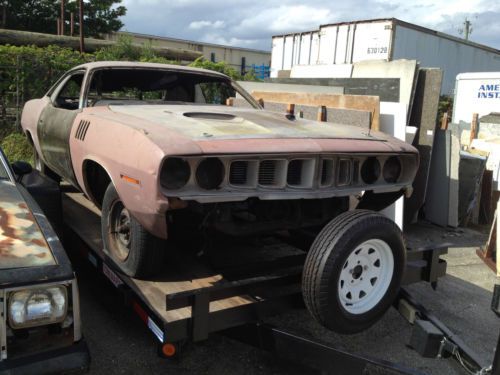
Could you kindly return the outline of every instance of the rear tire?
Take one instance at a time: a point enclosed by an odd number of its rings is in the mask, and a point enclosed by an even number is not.
[[[317,236],[306,258],[303,275],[302,288],[305,304],[312,315],[323,326],[339,333],[355,333],[365,330],[379,320],[393,302],[399,290],[406,262],[406,252],[401,232],[394,222],[381,214],[366,210],[355,210],[341,214],[328,223]]]
[[[102,206],[101,223],[101,229],[104,246],[104,250],[126,275],[133,277],[143,278],[151,276],[159,272],[163,266],[163,262],[165,258],[166,242],[150,234],[129,212],[122,203],[114,186],[111,182],[105,192]]]

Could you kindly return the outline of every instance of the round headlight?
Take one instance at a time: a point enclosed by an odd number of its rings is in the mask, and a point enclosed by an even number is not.
[[[219,187],[223,181],[225,173],[224,166],[220,159],[213,157],[212,158],[208,158],[200,162],[196,171],[196,176],[197,182],[200,187],[204,189],[209,190],[215,189]]]
[[[166,159],[164,163],[162,168],[160,177],[161,185],[167,189],[172,190],[176,190],[181,188],[185,186],[189,179],[191,174],[189,163],[184,159],[175,157],[171,157]]]
[[[385,163],[383,169],[383,176],[384,180],[388,183],[396,183],[399,178],[401,174],[402,166],[401,168],[401,163],[398,157],[394,156],[393,156],[389,158],[388,158]]]
[[[380,163],[376,157],[368,157],[363,163],[361,170],[361,177],[363,181],[367,184],[371,184],[377,181],[380,175],[381,170]]]

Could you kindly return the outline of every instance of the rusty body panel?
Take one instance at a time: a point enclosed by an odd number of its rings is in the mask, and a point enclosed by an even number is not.
[[[149,69],[171,71],[176,74],[191,73],[197,76],[207,76],[227,82],[231,82],[229,78],[219,73],[204,70],[157,64],[102,62],[81,65],[72,71],[87,69],[81,92],[80,107],[67,116],[69,123],[63,126],[69,130],[69,154],[65,163],[71,163],[72,171],[62,175],[98,204],[85,167],[91,163],[101,166],[111,180],[124,204],[134,217],[151,233],[162,238],[167,238],[167,222],[165,215],[170,208],[170,197],[201,202],[228,202],[253,198],[273,200],[330,198],[365,191],[366,187],[361,186],[343,192],[333,187],[320,190],[317,181],[308,189],[296,190],[293,196],[286,186],[282,189],[237,189],[233,186],[211,192],[190,190],[185,196],[180,192],[173,195],[161,188],[160,177],[163,164],[168,156],[205,157],[224,157],[227,163],[232,163],[231,157],[249,157],[263,155],[286,159],[310,156],[318,166],[324,155],[413,155],[416,159],[405,173],[405,179],[396,184],[384,184],[370,186],[375,193],[404,190],[411,185],[418,163],[418,153],[412,146],[383,133],[343,125],[305,120],[263,110],[254,104],[255,110],[194,102],[180,104],[176,102],[153,104],[136,100],[96,100],[88,106],[87,94],[92,86],[92,72],[109,69],[130,69],[129,76],[134,74],[134,69]],[[53,105],[48,96],[44,99],[28,102],[23,112],[22,127],[32,138],[37,151],[45,154],[36,135],[43,136],[43,131],[37,130],[39,116],[44,107]],[[58,91],[58,85],[50,90],[48,95]],[[50,160],[42,160],[51,167]],[[316,180],[321,172],[315,171]],[[239,93],[249,97],[247,93]]]
[[[0,269],[4,269],[55,265],[56,261],[33,215],[28,206],[19,192],[15,184],[9,181],[0,181]]]

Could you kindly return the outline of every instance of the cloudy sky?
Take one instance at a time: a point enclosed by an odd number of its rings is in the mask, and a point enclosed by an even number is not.
[[[123,29],[127,31],[244,47],[271,50],[271,35],[317,29],[321,24],[377,18],[388,18],[393,17],[458,36],[466,16],[472,23],[473,29],[470,40],[500,49],[500,0],[415,0],[410,2],[406,0],[352,0],[342,1],[320,0],[305,2],[286,0],[249,1],[245,0],[121,0],[128,10],[123,20],[125,25]]]

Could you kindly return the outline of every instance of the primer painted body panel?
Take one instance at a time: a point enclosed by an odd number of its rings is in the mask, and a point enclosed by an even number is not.
[[[151,233],[162,238],[167,238],[167,224],[165,214],[170,206],[169,199],[160,188],[159,176],[164,159],[168,156],[179,156],[280,154],[363,153],[418,153],[413,147],[385,134],[337,124],[322,123],[300,119],[289,119],[285,115],[258,109],[249,109],[192,103],[188,105],[114,105],[83,108],[77,113],[69,133],[69,151],[66,162],[71,162],[75,181],[68,172],[62,176],[71,181],[91,199],[93,195],[85,174],[86,164],[90,161],[97,163],[107,172],[124,204],[136,219]],[[92,69],[138,67],[189,70],[202,74],[223,76],[218,73],[181,67],[170,67],[158,64],[124,63],[109,63],[84,64],[90,70],[85,79],[92,75]],[[23,130],[32,132],[36,128],[36,121],[27,114],[23,114]],[[26,105],[28,109],[50,103],[42,101]],[[272,196],[278,199],[287,199],[287,195],[277,192]],[[231,196],[217,196],[218,201],[232,201]],[[39,148],[39,140],[34,137],[35,147]],[[85,123],[85,131],[81,130],[81,123]],[[308,197],[315,197],[314,190]],[[331,196],[336,196],[339,192],[332,192]]]
[[[15,184],[9,181],[0,181],[0,269],[6,269],[55,265],[56,261],[33,215],[28,206],[19,192]]]

